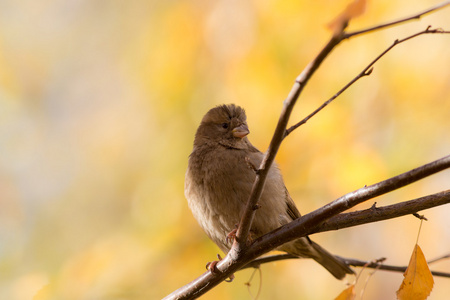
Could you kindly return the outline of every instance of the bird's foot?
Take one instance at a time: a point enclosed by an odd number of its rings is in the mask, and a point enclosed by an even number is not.
[[[227,234],[226,241],[227,245],[229,243],[234,243],[232,242],[236,239],[236,235],[238,230],[239,224],[236,224],[234,229],[229,233]],[[253,241],[253,233],[250,231],[247,238],[247,245],[250,245]]]
[[[217,254],[218,261],[216,261],[208,262],[206,265],[206,269],[210,271],[211,273],[216,274],[220,273],[216,266],[218,262],[222,260],[222,256],[221,258],[220,254]],[[227,282],[231,282],[233,281],[235,277],[234,274],[231,274],[228,279],[224,280]]]
[[[206,265],[206,269],[210,271],[211,273],[215,273],[215,274],[219,273],[219,272],[216,266],[218,262],[222,259],[218,253],[219,260],[217,261],[208,262]]]
[[[232,231],[227,234],[226,241],[227,245],[229,243],[232,243],[236,237],[236,234],[238,230],[238,225],[236,225],[236,228],[232,230]]]

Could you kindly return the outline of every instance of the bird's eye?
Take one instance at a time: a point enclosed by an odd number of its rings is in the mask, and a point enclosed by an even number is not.
[[[229,123],[222,123],[222,127],[225,129],[227,129],[229,125],[227,124]]]

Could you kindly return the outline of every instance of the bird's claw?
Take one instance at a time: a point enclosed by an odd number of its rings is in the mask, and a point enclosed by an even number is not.
[[[213,262],[208,262],[206,265],[206,269],[210,271],[212,273],[218,273],[218,270],[216,266],[218,262],[219,261],[211,261]]]
[[[236,228],[232,230],[232,231],[227,234],[226,241],[227,245],[229,243],[232,243],[236,237],[236,236],[238,229],[238,224],[235,225]],[[250,231],[247,238],[247,245],[250,245],[253,241],[253,233]]]
[[[210,271],[211,273],[216,274],[220,273],[216,266],[218,262],[222,260],[222,256],[221,258],[220,254],[217,254],[218,261],[216,261],[208,262],[206,265],[206,269]],[[231,282],[233,281],[235,277],[234,274],[232,274],[228,277],[229,278],[224,280],[227,282]]]
[[[208,262],[206,265],[206,269],[210,271],[212,273],[219,273],[219,271],[216,266],[218,262],[222,260],[222,256],[221,258],[220,254],[217,254],[218,261],[216,261]]]
[[[227,282],[232,282],[235,278],[234,274],[231,274],[228,278],[223,281]]]
[[[236,234],[238,229],[236,228],[231,231],[231,232],[227,234],[226,241],[227,245],[229,243],[232,243],[236,237]]]

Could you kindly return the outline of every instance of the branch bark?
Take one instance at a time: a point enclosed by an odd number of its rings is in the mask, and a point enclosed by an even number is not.
[[[423,16],[441,9],[449,5],[450,5],[450,1],[444,1],[428,9],[419,13],[413,15],[409,17],[405,17],[398,20],[381,24],[375,26],[360,30],[346,33],[344,34],[343,39],[348,39],[354,36],[355,36],[375,31],[383,29],[403,23],[414,20],[418,20],[419,19]]]
[[[390,271],[400,272],[404,273],[406,271],[407,267],[408,266],[400,266],[388,265],[381,263],[377,263],[364,261],[355,259],[347,258],[342,258],[341,256],[341,259],[345,260],[348,264],[353,266],[357,266],[376,269]],[[432,275],[435,276],[450,278],[450,274],[445,272],[435,271],[431,271]]]
[[[377,62],[386,54],[396,46],[411,39],[420,35],[427,34],[435,34],[437,33],[446,34],[450,33],[449,31],[445,31],[441,29],[433,29],[429,26],[424,30],[400,40],[395,40],[392,45],[385,50],[377,57],[370,63],[356,76],[348,83],[333,96],[302,120],[294,125],[287,129],[285,133],[285,137],[300,126],[304,124],[315,115],[327,106],[340,95],[357,81],[362,78],[371,74],[372,73],[374,64]]]
[[[347,213],[342,213],[335,216],[322,223],[316,230],[310,232],[310,234],[335,230],[386,220],[412,214],[431,208],[450,203],[450,190],[446,190],[441,192],[415,199],[383,207],[375,207],[376,202],[371,208],[364,210]],[[254,260],[247,264],[243,269],[252,267],[256,268],[265,263],[288,259],[299,258],[299,257],[289,254],[280,254],[261,257]],[[345,258],[343,259],[352,266],[362,266],[367,263],[359,264],[351,263],[358,260]],[[431,263],[449,257],[448,255],[429,261]]]
[[[380,263],[349,258],[341,257],[337,256],[351,266],[355,266],[376,269],[391,271],[400,272],[404,272],[408,266],[401,266],[387,265],[383,263]],[[262,257],[254,260],[241,269],[241,270],[249,268],[259,268],[262,264],[291,259],[302,259],[302,258],[289,254],[278,254],[276,255],[271,255]],[[434,276],[445,277],[450,278],[450,273],[443,272],[437,271],[430,271]],[[434,260],[428,261],[428,264],[450,257],[446,255]]]
[[[315,233],[346,228],[379,221],[395,218],[415,213],[427,209],[450,203],[450,189],[442,192],[407,201],[383,207],[377,207],[373,206],[369,209],[347,213],[343,213],[335,216],[322,223],[318,229],[310,233]]]
[[[264,254],[260,249],[267,249],[271,250],[287,242],[319,231],[321,224],[332,217],[365,201],[400,188],[448,168],[450,168],[450,155],[435,161],[378,183],[364,187],[353,192],[347,194],[320,208],[297,219],[255,240],[248,254],[254,256],[252,259]],[[364,220],[360,220],[360,224],[364,224]]]

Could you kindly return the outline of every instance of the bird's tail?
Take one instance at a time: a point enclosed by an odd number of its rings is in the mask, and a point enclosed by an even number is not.
[[[311,258],[320,264],[331,273],[334,277],[338,279],[342,279],[348,274],[354,274],[354,272],[344,261],[330,253],[319,245],[307,237],[298,239],[290,243],[284,245],[279,249],[294,255]]]
[[[317,256],[313,256],[312,258],[326,269],[335,277],[338,279],[342,279],[348,274],[354,274],[354,271],[343,261],[327,251],[319,245],[312,241],[311,240],[311,245],[318,254]]]

